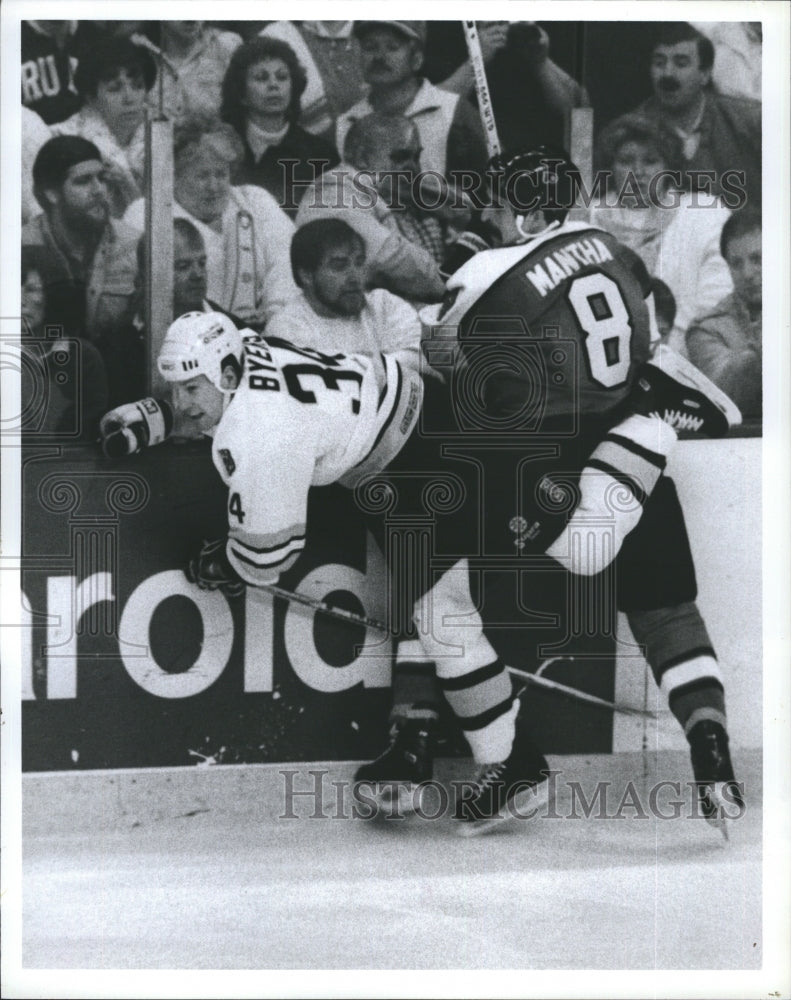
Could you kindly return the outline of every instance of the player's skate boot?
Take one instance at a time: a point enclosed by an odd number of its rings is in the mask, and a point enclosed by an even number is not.
[[[378,806],[390,814],[406,815],[415,811],[420,805],[421,783],[431,780],[433,773],[433,763],[436,750],[436,717],[398,720],[391,727],[389,745],[375,760],[360,767],[355,774],[353,792],[362,801],[374,799]]]
[[[701,810],[706,820],[721,831],[727,841],[728,837],[727,822],[742,815],[745,807],[742,786],[736,782],[728,748],[728,734],[720,723],[706,719],[697,723],[688,734],[691,751],[691,758]]]
[[[506,761],[486,766],[479,775],[472,796],[463,797],[457,804],[455,817],[460,836],[474,836],[504,827],[515,820],[536,817],[549,801],[550,787],[548,780],[549,765],[543,755],[528,738],[524,727],[517,718],[516,732],[511,752]]]
[[[652,358],[638,369],[636,382],[630,398],[635,412],[647,416],[658,416],[678,431],[694,431],[715,439],[724,436],[730,427],[740,424],[742,419],[740,411],[728,396],[689,361],[665,345],[660,345]]]

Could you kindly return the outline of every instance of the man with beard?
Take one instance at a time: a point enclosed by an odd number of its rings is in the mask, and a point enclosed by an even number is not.
[[[650,70],[653,94],[635,110],[641,115],[673,129],[682,139],[684,164],[692,188],[735,197],[734,192],[746,189],[760,204],[761,166],[761,103],[756,100],[715,93],[710,86],[714,59],[714,48],[711,41],[686,22],[663,24],[652,52]],[[609,133],[620,125],[620,118],[609,124],[600,137],[600,144],[607,148]],[[713,177],[693,175],[697,171],[713,172]],[[727,172],[744,172],[744,180]]]
[[[94,144],[78,136],[57,136],[46,142],[39,151],[33,167],[33,190],[43,213],[29,222],[22,230],[22,245],[39,247],[43,281],[52,318],[71,336],[79,336],[97,344],[113,338],[122,323],[135,292],[137,234],[121,221],[110,218],[105,168],[99,151]]]
[[[266,331],[267,340],[274,337],[319,349],[372,355],[387,351],[406,351],[414,356],[414,367],[418,366],[421,327],[417,313],[407,302],[382,288],[365,291],[366,248],[363,240],[353,228],[339,219],[321,219],[308,223],[297,230],[292,242],[291,257],[295,280],[301,291],[268,323]]]

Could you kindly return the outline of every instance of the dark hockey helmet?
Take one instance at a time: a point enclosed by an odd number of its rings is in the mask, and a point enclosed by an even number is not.
[[[580,184],[580,172],[564,149],[540,146],[528,151],[500,154],[490,159],[487,171],[491,177],[496,195],[512,209],[517,216],[526,216],[538,210],[542,211],[546,222],[563,222],[569,210],[574,204]]]

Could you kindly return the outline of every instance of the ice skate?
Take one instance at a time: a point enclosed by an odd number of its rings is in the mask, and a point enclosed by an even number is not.
[[[431,779],[436,745],[436,720],[428,718],[402,720],[394,723],[391,728],[389,745],[375,760],[360,767],[355,774],[354,795],[358,795],[358,786],[362,785],[381,808],[397,809],[399,814],[408,814],[414,812],[420,803],[420,784]]]
[[[485,767],[479,776],[472,796],[458,802],[456,808],[457,829],[461,836],[474,836],[502,827],[519,819],[538,815],[549,800],[548,764],[543,755],[527,737],[524,727],[517,721],[516,732],[511,752],[506,760]]]
[[[720,831],[728,841],[728,823],[742,815],[745,807],[740,784],[736,782],[728,748],[728,736],[722,725],[709,719],[697,722],[688,735],[691,751],[691,759],[702,813],[709,823]]]

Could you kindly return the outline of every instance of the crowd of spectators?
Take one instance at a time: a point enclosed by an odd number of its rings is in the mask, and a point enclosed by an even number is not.
[[[217,306],[261,329],[271,326],[295,338],[321,301],[307,276],[291,273],[291,240],[317,220],[332,218],[343,224],[347,293],[356,281],[376,309],[409,308],[443,298],[442,263],[456,236],[468,226],[476,204],[460,175],[485,177],[487,154],[461,22],[383,21],[204,22],[200,21],[27,21],[21,29],[23,279],[29,341],[56,327],[63,343],[48,333],[41,357],[73,351],[74,384],[83,386],[83,436],[93,435],[97,403],[112,405],[144,393],[149,383],[142,235],[145,227],[145,124],[162,114],[174,123],[174,313]],[[623,53],[613,46],[613,64],[587,65],[586,24],[477,22],[498,130],[506,150],[568,145],[568,113],[593,102],[596,183],[584,217],[639,252],[653,278],[662,338],[689,357],[736,399],[747,417],[761,417],[761,25],[664,23],[644,26],[644,88],[629,105],[601,99],[601,76],[615,79]],[[62,390],[51,390],[56,405],[48,429],[71,420]],[[360,238],[362,251],[348,236],[349,227]]]

